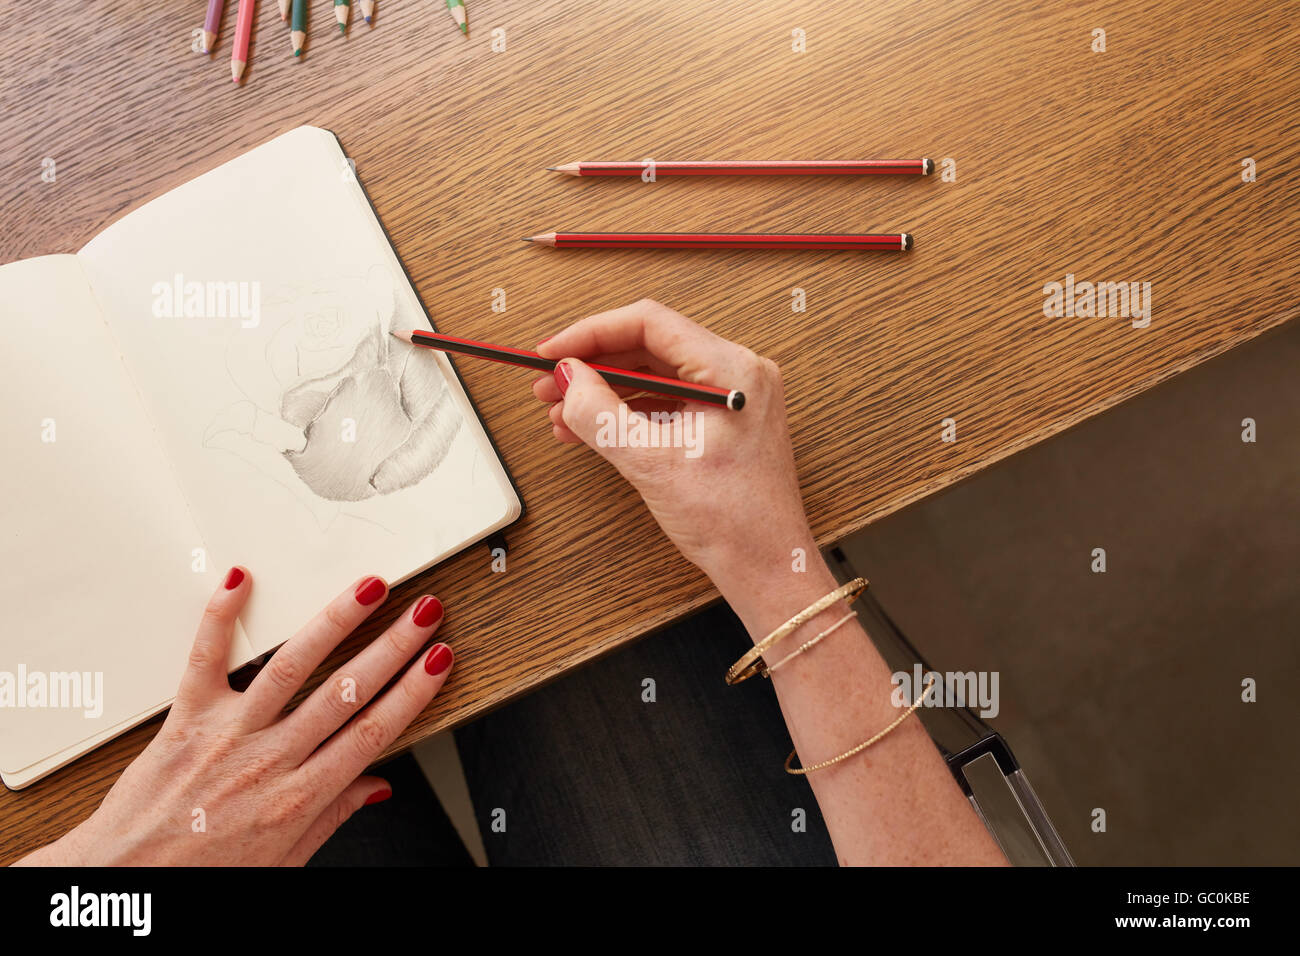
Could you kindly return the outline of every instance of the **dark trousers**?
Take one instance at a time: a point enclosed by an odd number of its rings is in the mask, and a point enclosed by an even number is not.
[[[645,638],[459,730],[456,740],[491,865],[835,865],[835,854],[806,779],[785,774],[782,765],[791,745],[771,686],[759,678],[728,688],[721,675],[751,643],[736,617],[720,603],[678,625]],[[410,756],[382,768],[395,785],[393,799],[358,812],[314,858],[311,865],[467,865],[468,857]]]

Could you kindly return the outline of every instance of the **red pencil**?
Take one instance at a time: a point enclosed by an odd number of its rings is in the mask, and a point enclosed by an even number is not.
[[[562,248],[692,249],[826,250],[879,251],[904,251],[913,247],[913,239],[909,233],[873,235],[831,234],[719,234],[697,233],[560,233],[552,232],[530,237],[522,240]]]
[[[573,176],[630,177],[640,176],[652,168],[655,176],[788,175],[928,175],[933,171],[933,162],[927,158],[907,160],[795,161],[631,162],[578,162],[547,168]]]
[[[641,391],[737,410],[743,407],[746,399],[741,391],[688,382],[647,373],[596,364],[586,363],[611,385],[635,388]],[[391,332],[392,336],[415,345],[483,358],[493,361],[553,373],[557,360],[544,358],[535,352],[496,345],[419,330]]]

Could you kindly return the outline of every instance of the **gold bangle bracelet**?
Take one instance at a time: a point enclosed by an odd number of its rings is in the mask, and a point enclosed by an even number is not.
[[[913,704],[890,724],[872,737],[849,750],[833,758],[809,766],[796,768],[790,766],[798,753],[793,749],[785,762],[784,768],[787,773],[794,775],[802,775],[834,765],[863,751],[887,735],[897,727],[920,706],[925,696],[934,684],[936,678],[932,676]]]
[[[834,590],[791,618],[760,641],[730,667],[725,676],[726,684],[733,685],[759,673],[761,655],[779,640],[787,636],[808,621],[843,598],[850,603],[857,598],[868,585],[867,579],[859,577]]]
[[[849,613],[783,658],[770,666],[763,663],[759,665],[760,672],[765,678],[769,678],[771,674],[797,656],[805,652],[830,635],[851,619],[857,617],[857,611],[850,611]]]

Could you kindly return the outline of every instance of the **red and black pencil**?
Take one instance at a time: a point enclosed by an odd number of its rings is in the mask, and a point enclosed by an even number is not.
[[[562,233],[552,232],[529,237],[522,240],[560,248],[687,249],[809,250],[850,251],[905,251],[913,247],[913,238],[909,233],[864,235],[850,234],[720,234],[698,233]]]
[[[933,162],[927,158],[902,160],[795,161],[707,161],[673,162],[578,162],[547,168],[573,176],[588,177],[637,177],[652,169],[656,179],[660,176],[735,176],[756,175],[775,176],[798,175],[929,175],[933,170]]]
[[[740,391],[684,381],[652,374],[596,364],[587,363],[589,367],[599,373],[610,385],[635,388],[645,392],[737,410],[743,407],[746,398]],[[393,336],[415,345],[482,358],[502,363],[553,373],[558,360],[545,358],[535,352],[418,330],[391,332]]]

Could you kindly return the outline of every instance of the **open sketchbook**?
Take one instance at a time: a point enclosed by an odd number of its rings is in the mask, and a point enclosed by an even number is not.
[[[116,222],[74,255],[49,256],[0,266],[0,334],[6,359],[0,491],[6,510],[0,553],[0,777],[8,787],[22,787],[165,708],[174,696],[202,608],[230,564],[246,564],[256,581],[228,663],[233,670],[280,644],[355,578],[375,572],[395,584],[502,528],[520,515],[522,504],[450,361],[440,352],[414,348],[389,336],[389,330],[428,327],[429,321],[334,135],[302,126],[154,200]]]

